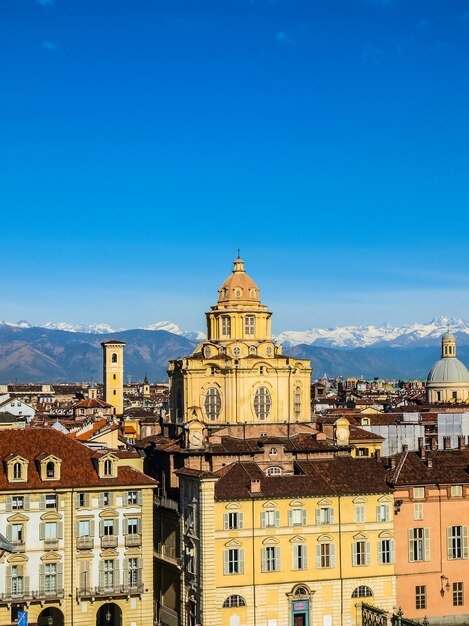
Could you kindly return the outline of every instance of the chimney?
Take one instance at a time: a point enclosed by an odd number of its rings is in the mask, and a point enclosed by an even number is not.
[[[427,466],[430,470],[433,466],[433,463],[432,458],[428,458],[426,462],[427,464]]]
[[[438,441],[436,437],[432,437],[431,440],[431,450],[437,450],[438,448]]]
[[[252,494],[261,492],[261,483],[259,479],[251,479],[250,493]]]
[[[390,459],[390,467],[391,469],[395,469],[396,465],[396,459],[393,455]]]
[[[407,444],[403,444],[402,449],[403,452],[407,452],[408,450],[408,446]]]
[[[444,450],[448,450],[451,449],[451,437],[449,436],[444,436],[443,439],[443,444]]]
[[[425,460],[426,456],[426,450],[424,445],[422,444],[419,445],[419,450],[420,458],[421,460]],[[424,440],[419,439],[419,443]]]
[[[418,440],[418,447],[420,450],[423,446],[424,448],[424,439],[423,437],[419,437]]]
[[[460,449],[464,449],[466,446],[466,442],[465,437],[464,435],[460,435],[458,438],[458,448]]]

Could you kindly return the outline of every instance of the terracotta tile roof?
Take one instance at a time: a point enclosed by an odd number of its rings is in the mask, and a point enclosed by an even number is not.
[[[85,399],[73,404],[73,408],[112,408],[112,405],[98,399]]]
[[[295,475],[266,476],[259,466],[253,462],[237,462],[219,472],[220,478],[215,487],[215,495],[217,500],[222,500],[260,498],[322,497],[344,495],[379,493],[387,493],[392,490],[386,481],[385,468],[375,459],[368,458],[354,459],[348,456],[310,461],[300,461],[295,463]],[[250,494],[251,480],[260,480],[260,493]]]
[[[99,478],[95,461],[97,454],[86,446],[53,429],[33,428],[25,429],[6,429],[0,431],[0,457],[3,461],[0,465],[0,490],[51,489],[76,487],[141,485],[156,486],[156,481],[135,469],[127,466],[118,468],[118,477],[114,479]],[[5,460],[11,454],[20,456],[29,460],[28,473],[28,481],[24,483],[8,482],[7,478]],[[36,460],[44,452],[54,455],[62,460],[60,481],[42,481],[40,475],[40,467]]]
[[[378,434],[373,433],[357,426],[351,425],[350,428],[350,440],[351,442],[359,440],[362,441],[384,441],[386,438]]]
[[[454,484],[469,484],[469,448],[460,450],[448,450],[426,451],[426,459],[421,459],[419,453],[411,451],[404,452],[394,455],[395,468],[387,470],[388,481],[396,485]],[[389,468],[390,459],[383,459],[382,463]]]

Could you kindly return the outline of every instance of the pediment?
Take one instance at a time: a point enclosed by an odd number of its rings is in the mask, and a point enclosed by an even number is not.
[[[230,503],[224,507],[228,510],[238,510],[241,508],[239,504],[235,503]]]
[[[105,559],[109,559],[118,558],[120,553],[116,550],[112,549],[107,549],[102,551],[101,550],[100,556],[101,558]]]
[[[362,496],[359,496],[355,498],[351,501],[355,504],[363,504],[367,502],[367,500],[366,498]]]
[[[269,537],[265,539],[264,538],[263,545],[278,545],[279,543],[279,541],[274,537]]]
[[[61,555],[55,552],[47,552],[47,553],[41,556],[41,561],[46,563],[53,562],[59,562],[61,559]]]
[[[224,545],[227,547],[238,547],[242,546],[242,543],[234,539],[231,540]]]
[[[271,501],[268,501],[263,504],[263,508],[277,508],[277,504],[275,502]]]
[[[19,523],[26,522],[30,519],[27,516],[21,513],[18,512],[13,515],[7,518],[8,523]]]
[[[290,502],[290,507],[303,507],[304,505],[304,503],[300,500],[294,500]]]
[[[380,497],[379,497],[377,501],[381,503],[392,503],[393,501],[393,497],[389,495],[384,495]]]
[[[328,534],[323,534],[319,536],[318,535],[317,541],[321,543],[333,542],[333,540],[334,540],[332,536]]]
[[[58,513],[54,511],[48,511],[42,515],[40,519],[43,521],[60,521],[63,517]]]
[[[331,500],[327,498],[322,498],[317,504],[317,506],[322,507],[330,506],[332,505],[332,501]]]
[[[362,540],[366,540],[368,539],[368,535],[365,534],[360,532],[353,536],[353,539],[357,541]]]
[[[14,565],[16,564],[21,565],[27,563],[29,559],[28,558],[25,554],[13,553],[8,557],[7,562]]]
[[[115,509],[109,508],[105,508],[107,509],[103,509],[103,510],[99,515],[100,518],[116,518],[119,516],[117,511]]]
[[[296,544],[301,543],[305,543],[306,541],[307,540],[303,537],[299,535],[296,535],[289,540],[291,544],[292,543]]]
[[[381,539],[392,539],[393,537],[393,533],[389,531],[383,531],[377,536]]]

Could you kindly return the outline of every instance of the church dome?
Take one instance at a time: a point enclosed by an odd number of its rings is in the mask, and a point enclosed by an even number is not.
[[[259,290],[256,284],[251,277],[246,274],[244,268],[244,261],[238,257],[234,262],[234,267],[232,273],[224,282],[219,290],[219,294],[218,303],[224,303],[233,302],[234,304],[238,302],[245,302],[259,303],[260,299]]]
[[[457,358],[443,358],[435,363],[428,375],[427,380],[427,385],[431,383],[462,383],[469,384],[469,372],[465,365]]]

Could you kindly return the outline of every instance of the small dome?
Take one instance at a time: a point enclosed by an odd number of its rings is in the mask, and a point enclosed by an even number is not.
[[[465,365],[457,358],[443,358],[435,363],[428,375],[427,380],[427,385],[430,383],[464,383],[469,384],[469,372]]]
[[[259,290],[255,282],[245,273],[244,266],[244,261],[238,257],[234,262],[234,266],[232,274],[226,279],[219,290],[219,294],[218,303],[226,303],[231,301],[236,302],[254,302],[258,303],[260,301]]]
[[[453,333],[448,330],[442,337],[442,341],[456,341],[456,339]]]

